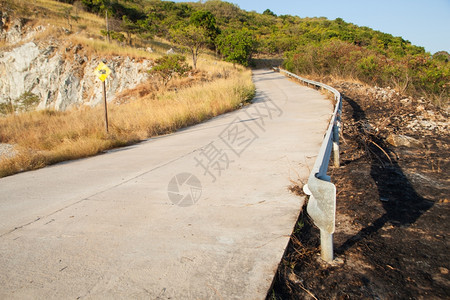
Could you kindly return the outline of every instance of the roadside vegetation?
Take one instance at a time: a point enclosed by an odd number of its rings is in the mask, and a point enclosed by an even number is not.
[[[401,94],[416,97],[424,97],[439,107],[447,107],[450,94],[450,65],[446,57],[437,55],[433,58],[427,53],[396,55],[389,50],[384,53],[375,49],[365,48],[342,40],[330,40],[324,43],[313,45],[305,45],[298,50],[290,53],[284,63],[285,68],[298,74],[317,77],[324,81],[327,77],[345,79],[352,81],[358,81],[372,86],[387,87],[392,87]]]

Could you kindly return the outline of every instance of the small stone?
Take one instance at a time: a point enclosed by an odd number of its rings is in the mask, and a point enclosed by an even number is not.
[[[4,159],[3,158],[7,159],[16,156],[17,152],[14,146],[10,144],[0,143],[0,160]]]
[[[439,267],[439,270],[441,274],[446,275],[450,272],[449,271],[447,268],[443,267]]]
[[[410,103],[410,99],[408,98],[403,98],[405,99],[401,99],[400,102],[404,105],[409,105]]]
[[[414,138],[404,135],[398,135],[390,134],[386,140],[388,143],[395,147],[403,146],[407,147],[418,148],[424,148],[424,144],[418,140]]]

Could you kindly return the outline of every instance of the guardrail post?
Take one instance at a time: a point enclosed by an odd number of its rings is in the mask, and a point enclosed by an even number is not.
[[[320,230],[321,250],[321,257],[324,261],[329,262],[333,261],[334,257],[333,256],[333,234],[321,229]]]
[[[339,122],[333,126],[333,157],[334,167],[338,168],[340,167],[339,140]]]
[[[303,188],[305,193],[310,196],[307,206],[307,212],[314,222],[315,225],[320,228],[321,251],[321,257],[324,261],[329,262],[333,261],[334,258],[333,253],[333,235],[335,228],[336,195],[336,188],[331,182],[325,181],[314,176],[310,176],[307,184]]]

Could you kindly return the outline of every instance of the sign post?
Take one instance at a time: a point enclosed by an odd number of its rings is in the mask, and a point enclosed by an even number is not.
[[[104,103],[105,119],[105,125],[106,133],[109,133],[108,124],[107,102],[106,95],[106,86],[105,82],[106,78],[110,75],[111,71],[103,62],[100,62],[100,63],[94,71],[94,72],[102,82],[103,92]]]
[[[106,91],[106,85],[104,80],[102,83],[103,90],[104,106],[105,123],[106,133],[109,133],[108,118],[107,108]]]

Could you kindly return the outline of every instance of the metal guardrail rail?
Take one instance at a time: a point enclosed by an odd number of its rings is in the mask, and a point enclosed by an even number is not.
[[[289,77],[294,78],[306,84],[319,88],[325,89],[333,93],[336,101],[334,111],[332,116],[313,168],[308,179],[307,183],[303,188],[306,194],[310,196],[306,210],[320,230],[321,246],[321,258],[330,263],[333,259],[333,235],[335,228],[336,196],[336,189],[333,183],[331,183],[331,177],[327,173],[332,151],[334,164],[335,168],[340,166],[339,159],[339,136],[342,107],[342,96],[337,90],[325,84],[303,78],[297,75],[282,69],[278,70]]]

